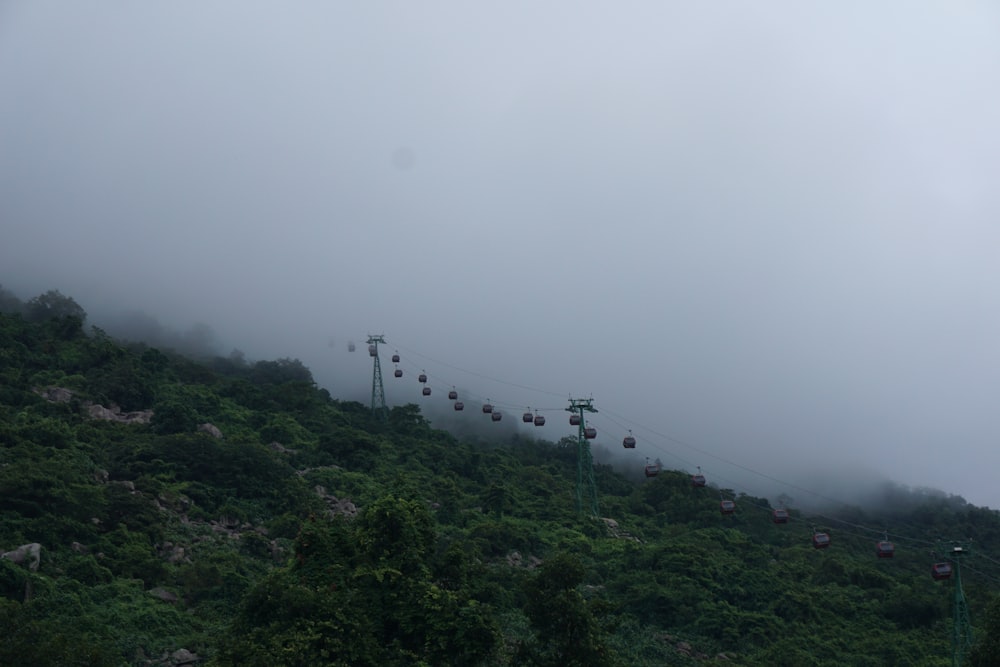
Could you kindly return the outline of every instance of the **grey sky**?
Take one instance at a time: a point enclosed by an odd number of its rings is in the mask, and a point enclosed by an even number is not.
[[[0,3],[0,282],[25,297],[53,287],[74,296],[94,314],[140,308],[179,328],[203,321],[251,357],[300,356],[335,393],[364,397],[371,372],[365,355],[348,356],[345,343],[370,331],[452,366],[563,395],[593,395],[597,407],[703,450],[642,433],[634,461],[660,455],[668,466],[701,465],[722,484],[753,487],[761,481],[711,455],[796,483],[820,471],[871,469],[906,484],[937,487],[1000,508],[997,398],[1000,394],[1000,187],[1000,10],[995,3],[666,3],[246,3],[29,2]],[[561,407],[561,400],[414,360],[444,381],[514,405]],[[420,400],[413,386],[388,383],[390,401]],[[622,428],[598,414],[603,442],[621,442]],[[563,414],[552,413],[551,438],[569,431]]]

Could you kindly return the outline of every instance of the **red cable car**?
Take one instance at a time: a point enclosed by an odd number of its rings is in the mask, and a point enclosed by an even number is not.
[[[777,508],[772,511],[772,521],[776,524],[784,524],[788,523],[789,519],[789,514],[787,510],[782,508]]]
[[[650,464],[647,456],[646,465],[644,469],[644,473],[647,478],[655,477],[660,473],[661,467],[658,462],[654,464]]]
[[[546,420],[544,416],[536,414],[533,419],[534,426],[544,426]]]
[[[933,564],[931,573],[934,580],[945,580],[950,578],[952,573],[952,567],[950,563],[946,562],[941,562]]]
[[[587,439],[595,439],[597,436],[597,432],[595,428],[591,427],[585,427],[584,432],[584,437]]]
[[[493,413],[493,407],[490,403],[486,402],[482,407],[482,412],[485,414],[489,414]]]
[[[491,412],[491,418],[493,422],[499,422],[502,418],[502,413],[498,412]]]
[[[705,476],[701,473],[699,465],[698,470],[700,471],[696,474],[691,476],[691,482],[693,487],[698,488],[705,487],[707,483]]]
[[[422,395],[427,396],[431,395],[431,388],[425,386],[422,390]]]
[[[821,532],[816,532],[812,537],[812,543],[815,549],[822,549],[830,547],[830,537],[827,533]]]
[[[393,363],[399,363],[400,359],[400,354],[396,353],[392,355],[391,359]]]
[[[876,546],[876,554],[878,558],[892,558],[894,554],[894,544],[886,540],[882,541],[879,541]]]
[[[623,439],[623,448],[634,449],[636,446],[636,439],[632,435],[630,430],[628,435]]]
[[[462,402],[458,401],[454,403],[454,410],[457,411],[463,411],[464,409],[464,405]]]
[[[736,505],[734,501],[730,500],[720,500],[720,511],[722,515],[731,515],[735,513]]]
[[[534,415],[529,411],[522,414],[522,422],[525,423],[532,423],[534,419]]]
[[[581,417],[577,414],[573,414],[569,419],[570,425],[575,426],[579,426],[581,422]]]
[[[403,371],[400,369],[396,369],[394,372],[394,377],[398,378],[403,376]]]
[[[449,391],[448,396],[449,400],[456,400],[458,397],[457,391],[453,389],[453,390]]]

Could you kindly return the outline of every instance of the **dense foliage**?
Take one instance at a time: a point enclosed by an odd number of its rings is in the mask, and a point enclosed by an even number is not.
[[[779,665],[950,665],[951,583],[931,580],[929,544],[942,534],[971,538],[984,557],[1000,552],[1000,516],[954,497],[894,489],[890,512],[841,507],[840,518],[854,526],[896,524],[928,543],[900,544],[895,559],[875,559],[872,536],[858,529],[832,527],[833,547],[820,551],[811,547],[812,522],[794,511],[790,525],[772,524],[766,499],[738,496],[735,516],[720,515],[717,489],[693,489],[686,475],[670,472],[637,484],[602,466],[596,470],[603,521],[577,515],[574,504],[576,444],[514,439],[489,445],[465,442],[432,427],[413,404],[394,408],[387,423],[376,421],[362,404],[334,400],[296,359],[250,362],[236,356],[199,364],[167,350],[115,341],[98,329],[86,330],[83,309],[56,291],[23,304],[0,288],[0,337],[0,552],[35,542],[42,546],[38,569],[0,559],[0,664],[67,665],[150,664],[183,647],[212,665],[648,665],[708,663]],[[977,633],[976,664],[996,664],[999,627],[992,559],[978,560],[962,575]],[[151,420],[125,414],[148,409]]]

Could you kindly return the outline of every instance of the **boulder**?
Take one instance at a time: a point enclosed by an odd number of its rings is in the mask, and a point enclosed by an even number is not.
[[[217,427],[210,423],[204,423],[199,425],[197,430],[200,432],[204,432],[218,439],[223,439],[223,434]]]
[[[0,554],[0,558],[6,559],[16,564],[26,564],[29,570],[33,572],[37,571],[40,563],[40,555],[41,545],[38,543],[30,543],[21,546],[13,550]]]

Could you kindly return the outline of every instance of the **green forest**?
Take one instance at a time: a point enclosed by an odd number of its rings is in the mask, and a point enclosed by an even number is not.
[[[23,302],[0,288],[0,553],[0,664],[277,666],[500,665],[953,665],[955,579],[932,578],[936,544],[963,544],[960,568],[973,641],[961,664],[1000,665],[1000,514],[954,496],[891,488],[882,507],[838,507],[835,524],[789,507],[789,522],[774,523],[769,500],[692,482],[690,474],[670,470],[637,482],[602,464],[594,467],[600,516],[576,510],[578,441],[551,442],[514,435],[504,440],[462,439],[433,427],[415,404],[396,406],[381,420],[365,405],[332,397],[297,359],[192,358],[140,342],[118,340],[87,324],[87,313],[71,298],[53,290]],[[884,538],[863,528],[900,526],[892,559],[876,557],[876,543]],[[720,496],[735,500],[735,513],[720,512]],[[813,547],[817,530],[831,538],[829,548]]]

